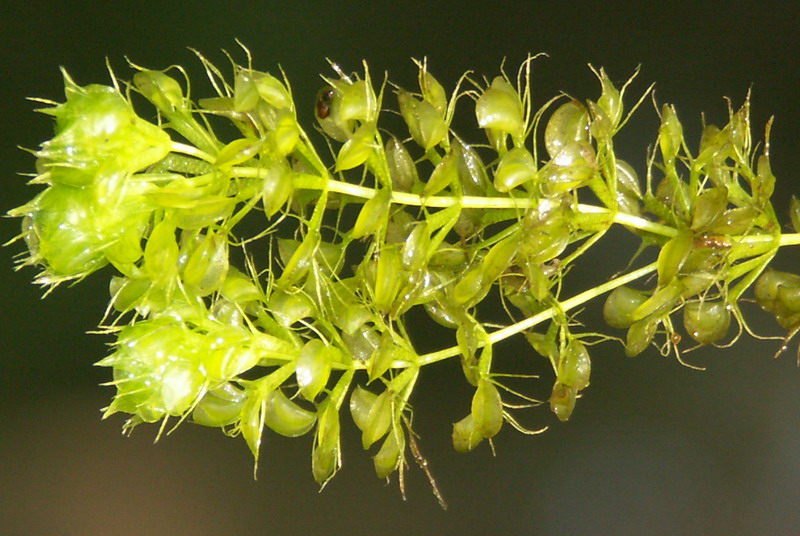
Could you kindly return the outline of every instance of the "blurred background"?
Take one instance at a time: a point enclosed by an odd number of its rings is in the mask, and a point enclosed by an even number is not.
[[[442,512],[415,465],[407,473],[407,502],[402,501],[396,485],[377,480],[352,424],[344,429],[344,468],[321,494],[310,473],[310,437],[290,440],[267,434],[257,482],[252,478],[252,459],[244,442],[198,426],[185,425],[153,446],[156,427],[140,426],[130,439],[120,435],[121,417],[101,422],[99,409],[110,401],[109,371],[92,365],[106,354],[108,339],[85,333],[95,328],[107,304],[107,270],[74,288],[61,287],[46,298],[30,283],[34,270],[12,271],[12,256],[23,251],[20,243],[0,251],[0,533],[6,535],[55,534],[505,534],[800,534],[800,372],[795,357],[797,342],[780,359],[772,359],[779,342],[744,338],[730,350],[700,349],[685,358],[706,371],[694,371],[652,350],[630,360],[616,344],[593,348],[593,376],[569,423],[561,424],[544,406],[524,413],[521,420],[532,427],[551,426],[545,434],[527,438],[507,427],[495,441],[496,458],[485,444],[467,456],[451,451],[451,424],[467,413],[471,392],[455,361],[426,368],[412,400],[420,446],[451,508]],[[533,95],[538,106],[561,90],[581,100],[599,97],[599,85],[586,64],[604,67],[618,87],[641,65],[629,99],[655,81],[657,101],[675,103],[692,148],[699,142],[701,115],[720,126],[727,121],[726,95],[738,108],[751,88],[753,137],[762,140],[764,123],[775,114],[771,149],[773,170],[780,180],[775,205],[786,222],[789,195],[799,191],[800,139],[798,5],[793,2],[394,2],[90,2],[8,2],[0,19],[0,45],[2,213],[27,201],[35,192],[19,174],[33,171],[33,157],[17,147],[34,148],[53,133],[51,123],[26,96],[63,100],[60,65],[80,84],[107,83],[106,58],[122,78],[130,77],[124,57],[149,68],[186,65],[197,86],[194,95],[210,94],[190,46],[225,67],[224,48],[244,63],[235,38],[249,46],[257,69],[276,72],[280,64],[291,80],[302,123],[312,125],[314,96],[331,59],[352,72],[366,59],[376,80],[387,69],[392,81],[413,89],[417,71],[410,58],[429,57],[429,69],[450,90],[465,69],[492,78],[505,57],[510,74],[529,52],[550,54],[534,64]],[[615,144],[642,176],[647,148],[654,142],[659,121],[649,100]],[[569,295],[596,281],[596,266],[617,262],[632,246],[620,232],[570,277]],[[525,343],[517,340],[496,348],[497,363],[544,370]],[[796,250],[782,252],[775,265],[798,272],[800,256]],[[0,242],[19,233],[19,220],[0,220]],[[753,310],[763,333],[777,333],[773,322]],[[601,326],[595,306],[582,317],[587,326]]]

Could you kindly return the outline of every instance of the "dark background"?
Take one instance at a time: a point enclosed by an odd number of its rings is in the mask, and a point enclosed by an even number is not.
[[[252,479],[252,460],[242,439],[231,440],[214,430],[187,424],[154,446],[155,427],[140,427],[130,439],[120,436],[121,418],[102,422],[98,410],[109,402],[108,371],[91,365],[107,353],[105,338],[85,334],[99,322],[107,299],[107,271],[73,288],[60,288],[42,301],[41,290],[29,284],[34,271],[12,272],[12,256],[23,249],[16,243],[0,254],[0,534],[60,534],[787,534],[800,532],[800,373],[792,349],[775,361],[772,356],[779,343],[744,338],[731,350],[700,349],[686,358],[707,371],[690,370],[652,350],[632,361],[616,345],[604,345],[593,349],[593,379],[570,422],[562,425],[544,408],[532,409],[521,418],[533,427],[552,426],[543,436],[525,437],[506,427],[496,441],[496,459],[485,445],[469,455],[455,455],[450,446],[451,424],[467,413],[470,393],[455,362],[426,369],[412,401],[421,444],[451,508],[441,511],[415,466],[407,473],[408,502],[401,502],[396,486],[378,481],[351,425],[346,428],[344,468],[321,494],[310,475],[310,437],[290,441],[269,435],[263,448],[258,482]],[[675,103],[692,145],[696,147],[702,110],[710,122],[726,122],[726,95],[738,106],[752,86],[754,139],[762,139],[764,122],[773,114],[772,164],[781,184],[775,204],[784,218],[790,193],[798,191],[800,108],[797,103],[798,9],[794,3],[634,2],[289,2],[251,3],[157,2],[8,2],[0,19],[2,212],[25,202],[35,193],[17,173],[33,171],[33,158],[16,146],[34,148],[51,134],[51,124],[25,97],[64,98],[58,66],[65,66],[79,84],[107,83],[106,57],[123,78],[130,76],[123,57],[149,67],[188,66],[200,94],[206,91],[197,62],[187,47],[197,48],[224,68],[223,47],[239,57],[235,37],[251,48],[256,68],[277,72],[278,63],[287,71],[304,124],[311,126],[313,99],[329,57],[351,71],[367,58],[374,77],[389,69],[392,80],[412,88],[416,70],[409,58],[428,56],[431,71],[450,89],[464,69],[492,77],[505,56],[511,73],[528,52],[546,52],[551,56],[534,64],[534,93],[538,105],[562,89],[579,99],[598,98],[598,86],[586,63],[604,67],[618,85],[642,64],[631,97],[655,80],[657,101]],[[658,123],[650,101],[616,144],[622,154],[643,174],[647,146],[654,141]],[[591,283],[594,267],[619,261],[621,233],[572,277],[576,291]],[[497,363],[524,363],[538,359],[520,342],[499,346]],[[782,252],[777,265],[798,271],[797,250]],[[18,233],[18,220],[1,220],[0,241]],[[771,322],[756,324],[765,332],[776,333]],[[591,314],[584,321],[602,328]]]

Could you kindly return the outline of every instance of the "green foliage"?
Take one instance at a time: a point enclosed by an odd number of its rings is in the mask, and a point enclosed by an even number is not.
[[[117,337],[112,353],[97,364],[111,368],[116,394],[104,414],[128,413],[127,430],[143,422],[191,421],[242,436],[257,459],[265,427],[290,438],[314,431],[312,474],[323,485],[340,469],[341,408],[346,401],[380,478],[405,469],[407,445],[417,463],[422,459],[413,433],[410,398],[422,367],[444,359],[459,358],[467,381],[475,388],[467,415],[452,427],[453,447],[463,453],[496,436],[506,422],[522,432],[515,410],[539,403],[510,383],[493,360],[493,344],[522,332],[533,350],[552,365],[554,382],[548,404],[559,420],[568,420],[591,377],[590,347],[614,336],[582,331],[571,310],[609,291],[603,314],[611,328],[625,331],[624,352],[635,357],[659,340],[662,352],[681,351],[674,319],[680,310],[686,333],[700,345],[726,342],[732,318],[748,330],[740,304],[754,282],[756,301],[792,335],[800,329],[800,276],[765,269],[780,247],[800,243],[798,234],[784,234],[770,202],[775,180],[769,167],[768,136],[759,155],[751,143],[748,100],[720,128],[706,124],[698,151],[689,151],[675,107],[666,104],[644,186],[631,166],[615,156],[613,139],[648,92],[626,113],[623,102],[630,81],[618,89],[603,70],[595,71],[601,90],[596,102],[559,97],[533,112],[529,84],[532,57],[525,60],[515,81],[503,74],[482,85],[465,75],[450,95],[420,61],[418,91],[373,84],[369,71],[327,77],[314,108],[317,125],[332,151],[327,165],[300,124],[288,81],[236,64],[230,80],[200,55],[217,95],[196,100],[171,72],[136,67],[132,82],[80,87],[65,73],[66,100],[42,111],[56,118],[56,134],[36,151],[38,176],[32,181],[47,188],[10,214],[20,218],[29,253],[20,264],[41,267],[37,282],[49,286],[85,277],[109,263],[117,270],[110,282],[111,306],[103,327]],[[567,271],[614,225],[622,225],[659,253],[656,260],[566,299],[561,294]],[[421,356],[405,321],[410,309],[423,309],[433,321],[453,331],[452,346]],[[471,145],[450,130],[456,109],[471,105],[487,142]],[[499,297],[510,318],[507,327],[484,322],[480,305]],[[394,98],[407,131],[387,134],[380,122]],[[229,121],[239,133],[235,140],[220,140],[219,120]],[[243,237],[244,218],[261,220],[262,233]],[[131,102],[148,101],[153,107],[139,116]],[[798,230],[798,202],[792,200],[791,222]],[[636,289],[629,285],[655,273]]]

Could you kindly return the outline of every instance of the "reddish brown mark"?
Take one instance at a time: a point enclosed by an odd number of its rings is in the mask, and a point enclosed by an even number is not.
[[[320,119],[326,119],[330,114],[330,108],[333,101],[334,93],[334,89],[329,86],[324,88],[319,92],[316,103],[316,116]]]

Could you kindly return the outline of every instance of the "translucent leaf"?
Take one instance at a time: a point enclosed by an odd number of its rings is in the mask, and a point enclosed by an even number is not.
[[[499,392],[492,382],[484,378],[479,378],[477,389],[473,397],[471,407],[471,413],[476,431],[484,438],[493,438],[500,430],[503,423],[503,411],[501,398]]]
[[[300,392],[307,400],[313,401],[326,385],[331,372],[332,356],[333,349],[325,346],[323,342],[317,339],[314,339],[305,344],[298,358],[296,368],[296,377]]]
[[[454,448],[457,452],[465,453],[472,450],[483,440],[483,436],[478,429],[471,413],[468,416],[453,425],[452,439]]]
[[[267,398],[265,408],[264,419],[267,426],[274,431],[286,437],[298,437],[303,435],[310,431],[316,421],[316,414],[303,408],[286,397],[282,389],[277,389]]]

